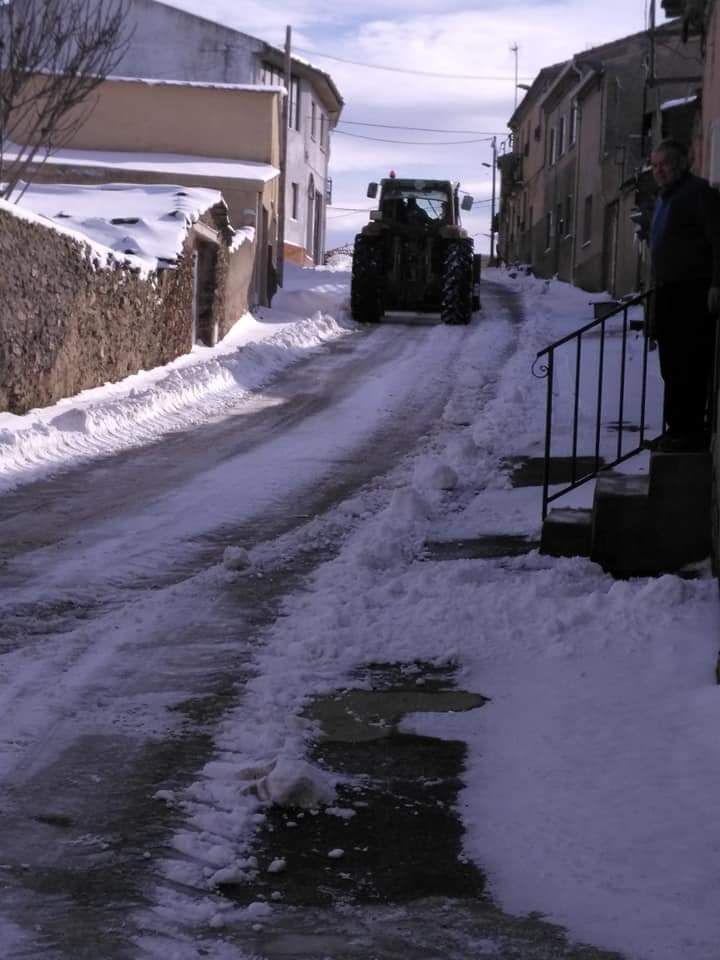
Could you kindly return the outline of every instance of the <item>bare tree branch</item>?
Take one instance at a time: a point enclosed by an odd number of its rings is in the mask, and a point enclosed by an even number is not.
[[[0,0],[0,198],[17,199],[18,182],[32,176],[52,153],[73,137],[94,105],[92,94],[124,57],[132,37],[126,26],[129,0]]]

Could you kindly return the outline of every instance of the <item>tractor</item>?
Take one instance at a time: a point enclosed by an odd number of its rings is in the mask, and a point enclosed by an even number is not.
[[[444,180],[401,179],[391,173],[390,178],[368,184],[367,196],[379,200],[378,209],[371,211],[369,222],[355,238],[351,285],[351,315],[357,322],[370,323],[392,318],[403,319],[415,314],[434,315],[445,324],[468,324],[474,310],[480,307],[477,291],[480,277],[480,255],[474,255],[473,242],[460,223],[460,211],[472,209],[473,198],[467,194],[460,201],[458,185]]]

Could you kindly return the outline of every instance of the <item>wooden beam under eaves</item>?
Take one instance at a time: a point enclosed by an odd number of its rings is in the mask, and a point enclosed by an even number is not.
[[[656,77],[648,80],[646,84],[650,87],[671,84],[693,83],[702,84],[703,78],[702,76],[678,76],[674,77]]]
[[[684,0],[662,0],[661,5],[665,12],[667,17],[678,17],[683,15],[685,8],[685,4]]]

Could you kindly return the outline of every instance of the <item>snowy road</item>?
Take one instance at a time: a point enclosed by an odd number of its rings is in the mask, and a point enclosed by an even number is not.
[[[432,431],[448,399],[453,363],[474,335],[465,328],[383,326],[354,332],[280,374],[260,392],[238,401],[235,411],[178,433],[5,493],[0,511],[3,686],[0,694],[0,771],[5,829],[0,840],[0,861],[13,882],[3,887],[2,898],[23,925],[44,930],[44,950],[80,957],[66,946],[68,909],[83,940],[101,935],[105,914],[119,911],[118,903],[104,902],[119,880],[99,885],[100,913],[80,909],[76,899],[67,895],[84,876],[90,885],[112,852],[111,876],[122,875],[123,898],[133,897],[134,873],[145,865],[135,846],[147,799],[168,776],[173,743],[178,751],[176,779],[191,773],[200,759],[207,734],[186,758],[183,740],[198,740],[198,733],[188,733],[178,704],[215,695],[243,676],[257,623],[268,618],[258,608],[273,604],[291,582],[296,559],[290,546],[281,575],[263,592],[252,588],[238,594],[225,585],[219,563],[228,544],[254,549],[320,516],[355,491],[390,470]]]
[[[470,327],[356,327],[343,318],[347,274],[299,270],[273,310],[215,355],[180,362],[150,397],[114,385],[96,409],[83,400],[0,427],[0,725],[0,945],[7,960],[280,960],[467,960],[471,958],[598,960],[620,955],[637,960],[707,960],[720,934],[714,903],[720,755],[714,734],[720,714],[712,673],[718,628],[716,583],[708,576],[616,583],[590,562],[527,555],[438,562],[424,552],[427,541],[484,536],[537,537],[538,488],[512,488],[505,459],[539,453],[545,385],[529,372],[536,351],[583,318],[587,294],[499,273],[484,282],[483,310]],[[362,720],[362,697],[375,695],[393,677],[387,717],[373,705],[365,724],[379,746],[319,744],[319,717],[352,692],[351,724]],[[492,698],[480,709],[447,706],[456,695]],[[283,330],[263,343],[251,342],[261,324]],[[403,871],[421,897],[396,894]],[[208,394],[183,407],[199,382]],[[146,442],[133,447],[132,417]],[[223,564],[225,549],[232,548],[237,570]]]

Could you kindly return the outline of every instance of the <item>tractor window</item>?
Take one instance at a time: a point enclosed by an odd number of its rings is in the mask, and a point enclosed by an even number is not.
[[[415,223],[419,222],[434,223],[445,223],[449,221],[450,208],[448,195],[443,191],[435,189],[419,190],[413,186],[398,183],[384,190],[381,207],[384,218],[402,222]]]

